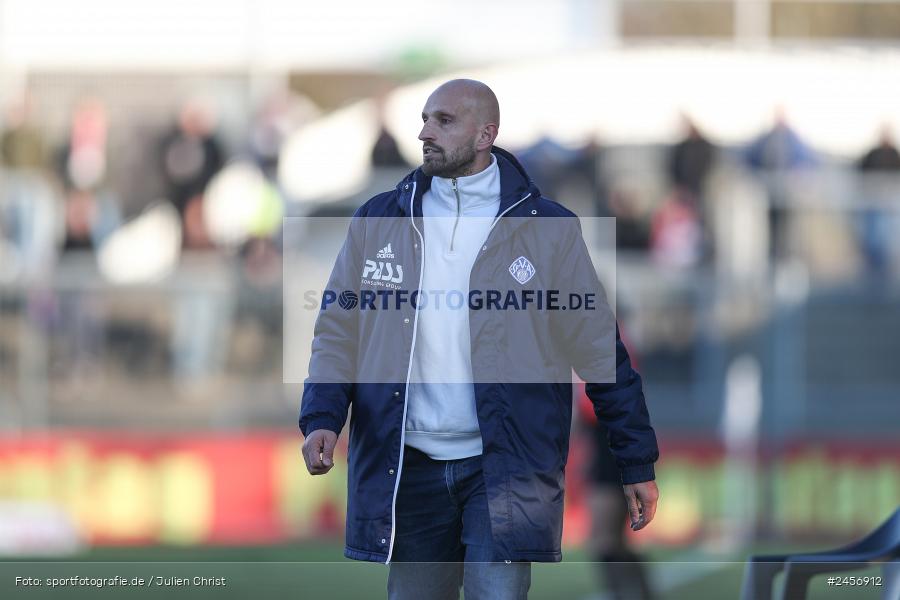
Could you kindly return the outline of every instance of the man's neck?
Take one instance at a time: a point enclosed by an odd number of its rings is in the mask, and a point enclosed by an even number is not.
[[[492,163],[492,155],[490,151],[486,153],[477,155],[473,162],[456,173],[445,177],[445,179],[454,179],[478,174],[488,168]]]

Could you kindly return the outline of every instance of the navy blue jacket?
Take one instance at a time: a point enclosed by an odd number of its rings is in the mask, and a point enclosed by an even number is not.
[[[577,312],[519,311],[469,310],[476,408],[483,444],[483,470],[496,560],[560,562],[564,492],[564,472],[568,455],[572,405],[571,369],[587,382],[586,391],[600,420],[609,428],[610,445],[625,484],[653,480],[658,450],[643,394],[640,375],[632,368],[573,213],[541,195],[516,158],[495,146],[501,181],[501,203],[498,218],[470,273],[470,289],[490,289],[497,281],[511,282],[510,266],[519,256],[529,257],[535,273],[525,286],[534,289],[590,289],[601,294],[601,310]],[[336,302],[320,311],[315,328],[309,374],[303,392],[299,426],[304,435],[321,428],[341,433],[352,404],[348,450],[348,496],[345,557],[389,563],[393,545],[395,500],[402,469],[407,382],[416,333],[416,311],[408,302],[395,311],[339,310]],[[431,180],[417,168],[392,190],[373,197],[356,212],[328,283],[328,290],[365,294],[372,260],[389,242],[394,269],[378,277],[415,291],[420,281],[424,245],[421,202]],[[539,347],[511,359],[509,348]]]

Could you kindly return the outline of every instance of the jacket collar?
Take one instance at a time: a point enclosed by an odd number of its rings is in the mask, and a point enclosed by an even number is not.
[[[446,214],[457,213],[463,215],[468,215],[481,209],[496,207],[500,193],[500,175],[496,156],[491,153],[491,163],[483,170],[474,174],[453,179],[447,179],[439,177],[432,177],[430,192],[436,210]]]
[[[512,154],[498,146],[494,146],[491,152],[495,155],[500,173],[500,207],[497,216],[523,216],[529,214],[523,212],[525,206],[540,198],[540,191],[520,163]],[[422,217],[422,198],[425,192],[430,188],[432,177],[424,174],[419,166],[397,185],[397,200],[399,210],[405,215],[409,215],[410,199],[410,193],[415,189],[415,197],[411,200],[415,217]],[[526,195],[528,200],[516,206]]]

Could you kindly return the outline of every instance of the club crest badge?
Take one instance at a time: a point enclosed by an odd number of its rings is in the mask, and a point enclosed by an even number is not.
[[[533,278],[536,272],[534,267],[530,261],[523,256],[519,256],[509,267],[509,271],[513,278],[519,283],[523,285]]]

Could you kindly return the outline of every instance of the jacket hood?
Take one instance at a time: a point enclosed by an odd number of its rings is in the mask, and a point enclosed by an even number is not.
[[[500,214],[504,211],[530,193],[530,199],[538,200],[541,196],[540,191],[519,161],[509,152],[498,146],[493,146],[492,152],[496,157],[500,175],[501,188],[500,195]],[[423,194],[430,188],[432,177],[424,174],[420,165],[400,181],[396,188],[398,192],[397,197],[399,208],[404,214],[408,214],[408,199],[402,192],[408,184],[416,183],[416,196],[414,200],[415,216],[421,216],[421,203]]]

